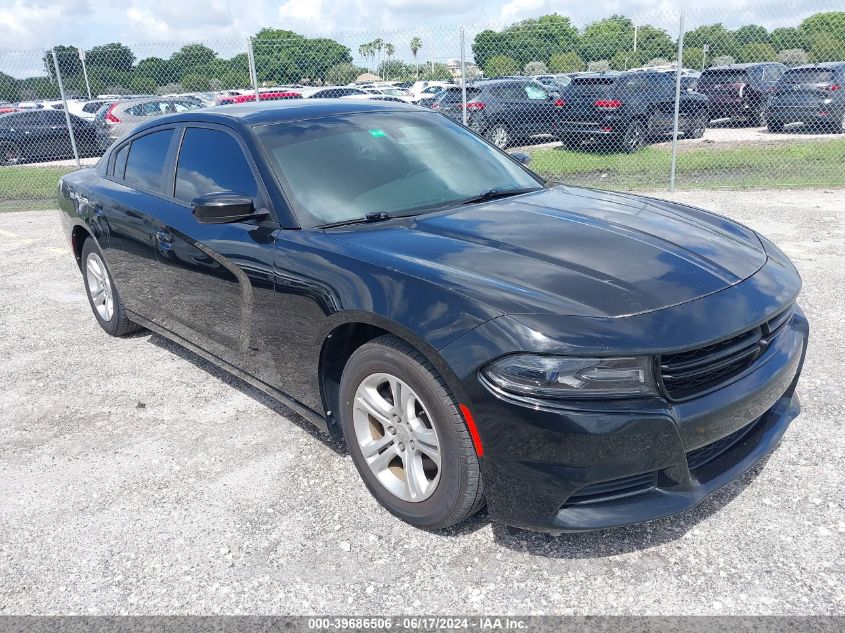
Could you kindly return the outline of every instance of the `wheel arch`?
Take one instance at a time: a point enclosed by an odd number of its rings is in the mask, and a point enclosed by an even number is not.
[[[351,355],[364,344],[384,335],[392,335],[410,345],[424,356],[435,368],[446,383],[457,404],[462,401],[463,393],[458,378],[437,350],[416,333],[400,323],[365,312],[353,311],[336,315],[325,328],[318,360],[318,375],[320,396],[328,421],[328,427],[333,434],[340,434],[340,427],[337,418],[339,404],[340,379]]]

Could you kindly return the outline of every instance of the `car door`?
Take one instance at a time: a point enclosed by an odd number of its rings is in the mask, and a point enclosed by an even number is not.
[[[537,82],[525,83],[521,88],[521,98],[524,103],[523,109],[525,113],[526,133],[531,135],[542,134],[548,134],[552,132],[552,127],[559,113],[555,105],[555,100],[546,88]]]
[[[35,110],[10,115],[9,128],[10,132],[16,136],[21,153],[25,157],[41,157],[47,155],[50,151],[48,127],[41,111]]]
[[[105,177],[99,181],[94,192],[96,221],[102,232],[99,241],[116,286],[127,309],[153,321],[159,322],[162,299],[160,274],[156,263],[155,248],[156,216],[162,212],[166,201],[162,194],[165,167],[175,139],[176,127],[172,125],[145,131],[115,147],[109,156]]]
[[[267,196],[247,148],[228,127],[209,124],[189,124],[182,129],[178,152],[170,169],[168,198],[156,227],[156,250],[164,293],[162,324],[173,333],[229,363],[264,378],[248,359],[258,351],[249,348],[253,337],[253,307],[273,293],[273,258],[276,223],[255,220],[217,224],[199,223],[193,215],[192,201],[202,195],[222,191],[239,193],[251,197],[256,209],[268,209]]]

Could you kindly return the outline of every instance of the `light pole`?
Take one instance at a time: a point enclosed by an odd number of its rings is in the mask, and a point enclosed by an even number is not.
[[[85,50],[79,47],[78,51],[79,57],[81,61],[86,87],[88,98],[91,101],[92,97],[88,75],[87,76],[86,57]]]

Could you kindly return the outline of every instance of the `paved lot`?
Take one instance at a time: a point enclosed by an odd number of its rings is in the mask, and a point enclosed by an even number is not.
[[[845,333],[845,192],[689,192],[676,198],[728,214],[769,235],[793,257],[806,280],[802,303],[812,323],[812,341],[800,391],[805,409],[766,464],[683,515],[637,527],[580,535],[548,536],[493,526],[484,514],[450,533],[432,534],[414,530],[382,511],[366,492],[342,447],[328,443],[255,391],[159,337],[146,334],[123,340],[108,338],[96,325],[83,294],[81,280],[53,212],[0,214],[0,506],[0,613],[479,613],[845,614],[845,440],[842,370]]]

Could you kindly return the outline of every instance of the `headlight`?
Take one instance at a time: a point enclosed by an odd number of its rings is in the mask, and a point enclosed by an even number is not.
[[[604,358],[545,356],[529,354],[515,354],[491,363],[482,370],[483,376],[496,386],[510,392],[532,396],[558,398],[603,397],[618,397],[656,394],[652,357]]]

